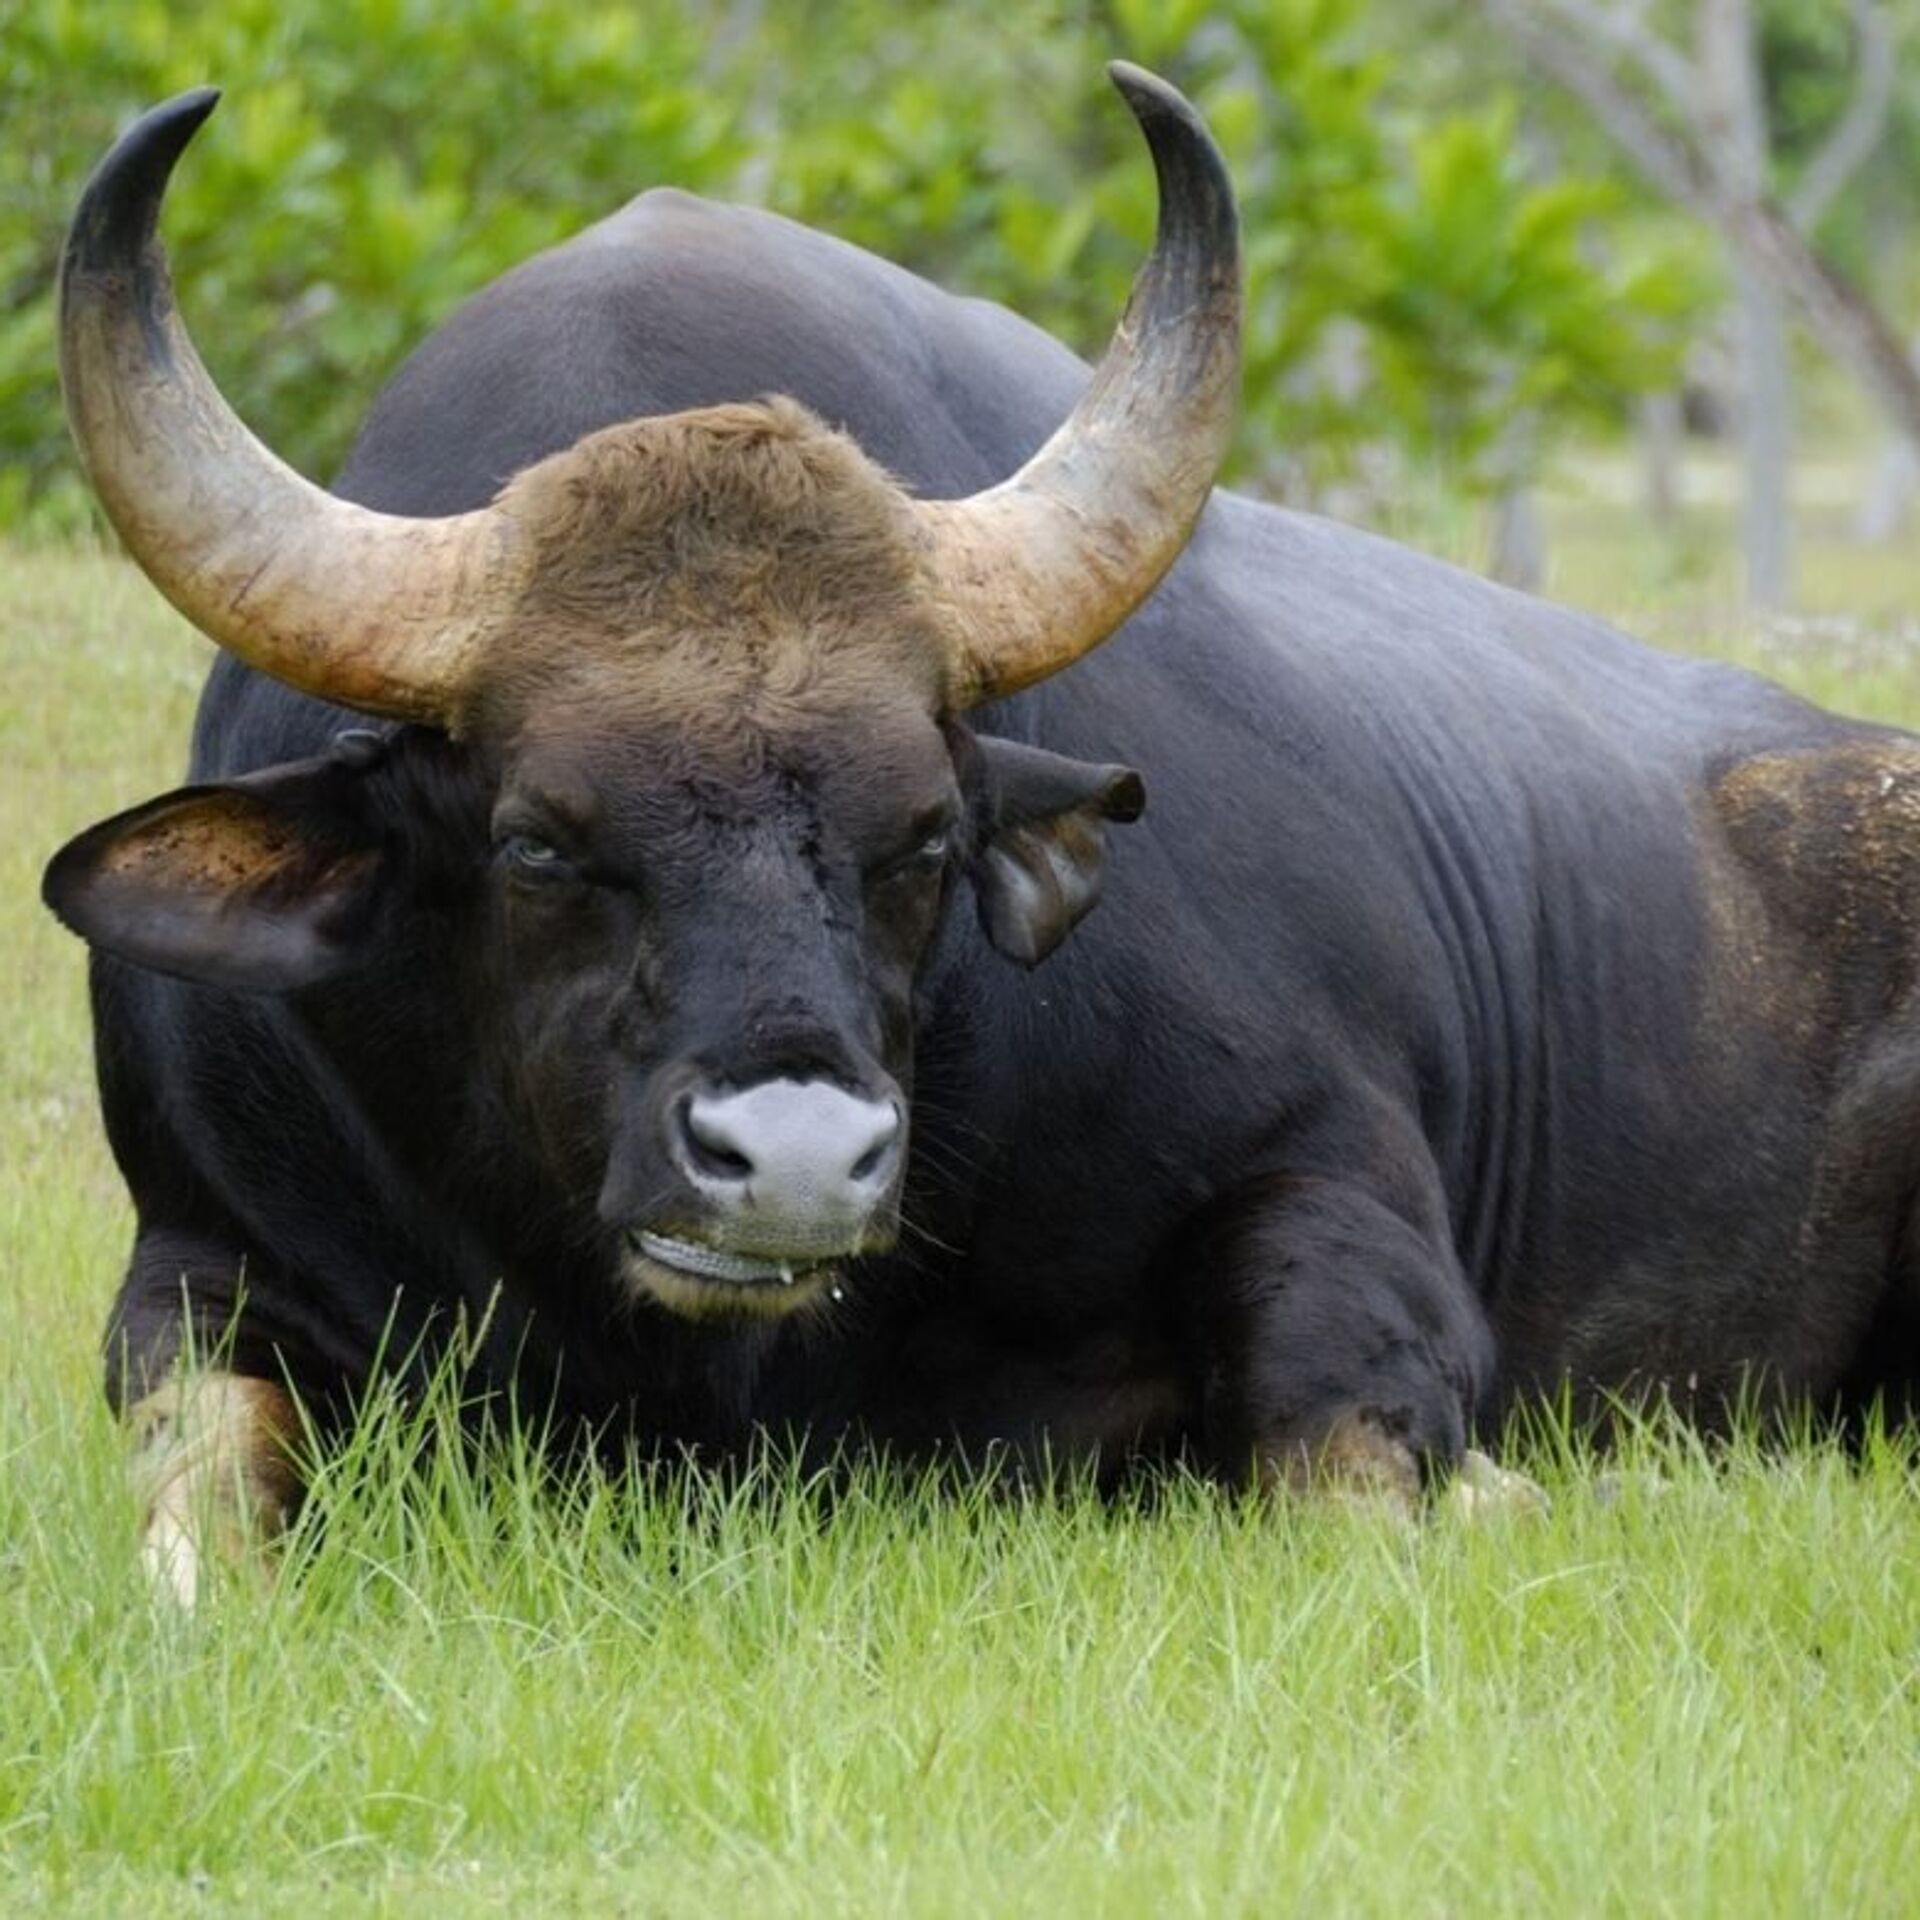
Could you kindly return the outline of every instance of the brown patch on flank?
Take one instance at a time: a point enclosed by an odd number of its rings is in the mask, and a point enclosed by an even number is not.
[[[1737,980],[1778,1023],[1803,1032],[1834,1022],[1848,1026],[1882,1017],[1906,1001],[1915,983],[1916,923],[1920,921],[1920,748],[1892,741],[1859,741],[1747,759],[1721,774],[1710,792],[1717,822],[1740,866],[1735,884],[1714,889],[1716,927]],[[1782,970],[1780,933],[1787,933],[1798,964]]]
[[[216,1370],[176,1375],[129,1410],[125,1418],[134,1449],[129,1472],[140,1512],[143,1563],[153,1584],[190,1608],[197,1602],[206,1563],[267,1566],[259,1547],[284,1528],[298,1498],[299,1481],[290,1450],[300,1424],[287,1390],[271,1382]]]
[[[1705,860],[1715,953],[1707,1023],[1726,1094],[1755,1115],[1750,1135],[1756,1178],[1798,1198],[1799,1216],[1791,1251],[1744,1298],[1722,1304],[1748,1362],[1729,1376],[1666,1383],[1676,1402],[1707,1419],[1737,1399],[1768,1406],[1801,1388],[1823,1394],[1843,1375],[1894,1258],[1897,1223],[1911,1218],[1920,1158],[1912,1117],[1920,1108],[1920,770],[1920,744],[1886,736],[1755,756],[1728,768],[1712,783]],[[1757,1352],[1749,1329],[1763,1322],[1768,1332]]]

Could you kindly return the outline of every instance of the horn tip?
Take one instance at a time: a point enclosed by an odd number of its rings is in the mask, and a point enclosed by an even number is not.
[[[1151,118],[1170,116],[1204,132],[1204,123],[1197,111],[1181,92],[1158,74],[1129,61],[1117,59],[1106,62],[1106,75],[1143,125]]]
[[[142,114],[118,139],[90,177],[69,229],[66,272],[110,269],[124,264],[151,240],[162,193],[182,152],[222,97],[219,88],[202,87],[179,94]]]
[[[1188,230],[1197,242],[1196,262],[1221,288],[1238,281],[1239,240],[1236,201],[1227,164],[1202,114],[1176,87],[1158,75],[1127,61],[1114,60],[1105,69],[1137,121],[1152,154],[1161,196],[1161,241],[1175,228]]]

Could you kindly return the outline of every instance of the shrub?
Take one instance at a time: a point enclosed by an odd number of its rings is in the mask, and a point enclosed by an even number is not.
[[[169,209],[167,235],[214,375],[260,434],[306,472],[331,471],[380,379],[453,304],[494,275],[657,182],[762,202],[882,251],[957,287],[1005,300],[1088,351],[1097,351],[1152,228],[1153,189],[1134,134],[1099,76],[1104,58],[1124,51],[1194,92],[1226,146],[1245,200],[1251,297],[1245,420],[1237,471],[1271,490],[1312,496],[1382,445],[1473,484],[1505,482],[1566,423],[1669,376],[1693,289],[1671,255],[1593,239],[1615,202],[1597,182],[1531,178],[1505,97],[1462,108],[1425,96],[1390,34],[1419,15],[1355,0],[1041,0],[1012,18],[979,0],[906,11],[884,0],[735,4],[714,23],[692,4],[582,5],[570,0],[231,1],[187,11],[158,0],[39,0],[9,20],[0,111],[9,132],[0,156],[0,525],[73,525],[88,509],[59,418],[50,294],[62,230],[89,165],[136,110],[184,87],[215,81],[229,97]]]

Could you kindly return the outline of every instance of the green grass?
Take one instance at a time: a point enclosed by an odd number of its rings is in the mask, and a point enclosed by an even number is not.
[[[554,1486],[511,1446],[486,1474],[416,1446],[418,1428],[389,1411],[325,1469],[275,1592],[230,1585],[191,1621],[151,1602],[139,1581],[117,1439],[98,1397],[94,1346],[129,1226],[92,1109],[79,950],[38,909],[38,867],[66,834],[177,779],[204,650],[118,562],[0,549],[0,943],[13,987],[0,1062],[0,1276],[9,1333],[0,1420],[0,1913],[826,1913],[1903,1913],[1920,1901],[1920,1468],[1910,1435],[1877,1444],[1857,1466],[1821,1443],[1708,1455],[1658,1428],[1629,1439],[1622,1481],[1548,1442],[1526,1456],[1556,1499],[1549,1519],[1406,1529],[1365,1513],[1272,1510],[1178,1483],[1151,1509],[948,1493],[866,1479],[829,1509],[777,1473],[735,1491],[683,1478],[641,1493],[592,1478]],[[1857,710],[1920,721],[1920,557],[1809,556],[1832,621],[1757,633],[1727,612],[1719,564],[1674,572],[1621,521],[1562,509],[1563,565],[1647,629],[1751,658]]]

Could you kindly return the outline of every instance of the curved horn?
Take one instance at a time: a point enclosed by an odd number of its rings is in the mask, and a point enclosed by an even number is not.
[[[215,389],[177,316],[167,261],[155,237],[160,206],[175,163],[220,96],[201,88],[152,109],[124,134],[92,175],[70,228],[60,278],[61,370],[70,429],[100,502],[130,553],[170,601],[208,636],[252,665],[306,692],[374,714],[451,724],[491,607],[515,574],[512,529],[503,516],[486,511],[435,521],[379,514],[338,499],[300,477],[256,440]]]
[[[1181,551],[1201,511],[1232,433],[1239,385],[1240,275],[1237,216],[1224,162],[1199,114],[1174,87],[1138,67],[1115,61],[1107,71],[1142,127],[1155,164],[1160,200],[1158,235],[1107,352],[1074,412],[1010,480],[962,501],[917,503],[934,587],[957,629],[948,698],[960,708],[1014,692],[1059,671],[1110,635],[1147,596]]]

